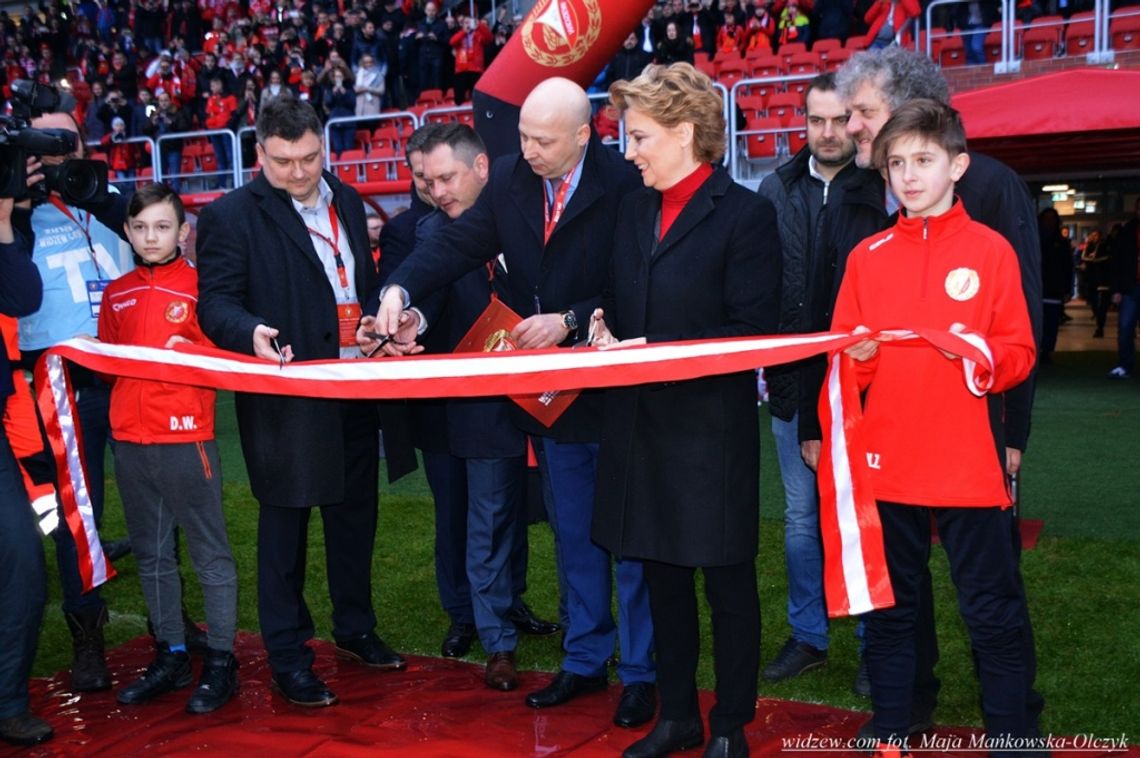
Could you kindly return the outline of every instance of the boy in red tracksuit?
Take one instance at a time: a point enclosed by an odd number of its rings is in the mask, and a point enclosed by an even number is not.
[[[185,708],[191,713],[207,713],[223,706],[237,690],[237,662],[232,653],[236,630],[237,576],[226,532],[222,506],[221,470],[213,432],[215,391],[142,379],[114,378],[110,404],[111,433],[116,443],[115,468],[129,534],[156,640],[156,658],[141,678],[121,689],[116,698],[123,704],[142,703],[192,682],[182,617],[181,586],[175,550],[176,526],[184,532],[192,564],[202,586],[208,630],[208,647],[199,685]],[[113,281],[105,290],[98,334],[103,342],[164,348],[180,343],[209,344],[197,322],[197,272],[179,251],[190,230],[179,195],[163,184],[150,184],[138,190],[130,200],[125,229],[136,256],[137,269]]]
[[[1001,392],[1026,379],[1035,361],[1035,347],[1015,254],[1004,237],[968,217],[953,188],[968,166],[964,132],[957,112],[942,103],[918,99],[896,110],[873,143],[876,164],[888,170],[891,189],[903,207],[896,225],[863,241],[850,255],[832,321],[833,331],[874,331],[897,328],[946,330],[964,334],[992,357],[993,371],[988,375],[964,359],[913,340],[884,346],[884,340],[866,339],[845,351],[855,359],[860,387],[866,391],[863,410],[868,462],[882,527],[887,564],[896,605],[866,614],[866,661],[871,681],[874,738],[884,756],[907,751],[907,737],[929,728],[938,688],[938,680],[918,681],[936,660],[931,589],[927,578],[932,514],[948,557],[962,615],[970,635],[981,691],[987,738],[999,741],[1028,737],[1025,700],[1031,683],[1022,650],[1030,638],[1013,539],[1011,500],[990,427],[986,392]]]

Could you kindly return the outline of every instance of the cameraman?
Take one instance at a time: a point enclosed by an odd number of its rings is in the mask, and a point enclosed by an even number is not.
[[[125,221],[125,204],[108,202],[98,218],[55,197],[34,207],[17,208],[12,217],[16,228],[35,238],[31,256],[43,282],[43,303],[37,311],[19,320],[20,348],[24,367],[30,369],[45,350],[70,337],[97,335],[97,303],[106,284],[134,267],[131,249],[119,236]],[[111,680],[104,661],[102,628],[107,619],[106,607],[98,588],[84,594],[74,540],[68,528],[57,528],[53,534],[63,596],[63,611],[72,635],[74,652],[70,685],[73,691],[94,691],[110,688]],[[91,372],[73,366],[71,373],[83,442],[90,497],[97,525],[101,520],[104,498],[104,457],[108,434],[109,388]],[[50,113],[31,120],[32,128],[64,129],[77,134],[77,148],[71,156],[44,156],[43,164],[60,164],[67,158],[83,158],[85,146],[77,125],[69,113]]]
[[[18,745],[34,745],[52,738],[52,727],[29,712],[28,679],[36,650],[45,598],[46,582],[42,544],[23,481],[6,435],[0,435],[0,555],[4,556],[4,565],[0,575],[0,638],[5,642],[0,648],[0,739]],[[40,306],[42,293],[40,277],[28,254],[30,246],[25,235],[14,233],[11,217],[14,201],[0,198],[0,313],[22,318]],[[13,393],[12,373],[6,350],[0,350],[0,405]]]
[[[193,130],[192,115],[189,109],[180,108],[169,92],[161,91],[156,94],[157,108],[150,112],[149,120],[145,123],[142,129],[143,134],[158,140],[162,135],[187,132]],[[183,141],[179,138],[156,143],[163,168],[163,175],[167,183],[178,193],[181,188],[182,156]]]

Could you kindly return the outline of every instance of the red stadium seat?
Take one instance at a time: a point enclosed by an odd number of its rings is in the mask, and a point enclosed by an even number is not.
[[[751,113],[760,116],[759,112],[766,110],[766,96],[759,94],[750,94],[748,95],[742,95],[737,98],[737,106],[745,113],[746,117]]]
[[[1089,20],[1081,21],[1070,20],[1066,28],[1065,40],[1066,56],[1083,55],[1092,52],[1094,47],[1095,23]]]
[[[789,65],[791,57],[795,55],[807,52],[807,45],[801,42],[790,42],[780,46],[776,54],[783,58],[786,67]]]
[[[427,89],[421,91],[416,101],[416,105],[435,105],[443,102],[444,98],[443,92],[439,89]]]
[[[783,128],[778,119],[770,118],[759,118],[754,120],[746,122],[746,130],[753,131],[762,131],[762,133],[746,135],[747,152],[748,157],[753,159],[760,158],[772,158],[777,155],[778,141],[778,136]]]
[[[788,61],[787,72],[790,74],[801,74],[818,73],[821,69],[821,64],[819,54],[812,52],[793,54]]]
[[[1127,8],[1114,12],[1110,20],[1110,37],[1112,41],[1112,47],[1116,50],[1140,50],[1140,9]]]
[[[783,60],[780,56],[772,55],[765,55],[753,59],[751,69],[753,77],[760,78],[779,76],[783,75],[785,71]]]
[[[1031,28],[1025,31],[1023,38],[1023,50],[1022,57],[1026,60],[1052,59],[1059,49],[1058,28]]]
[[[727,88],[731,89],[732,85],[736,82],[749,77],[750,73],[748,63],[744,60],[740,58],[736,58],[723,61],[718,72],[717,80]]]
[[[696,68],[707,75],[711,79],[715,79],[717,74],[717,65],[710,61],[699,61],[694,64]]]
[[[781,124],[785,126],[793,122],[798,115],[802,115],[804,100],[803,94],[794,92],[772,94],[768,101],[767,113],[768,117],[777,119]]]
[[[711,61],[716,64],[721,65],[729,61],[739,60],[743,57],[740,50],[721,51],[716,52]]]
[[[965,52],[962,39],[958,34],[944,39],[938,58],[940,65],[944,68],[963,66],[966,63]]]
[[[842,42],[838,39],[821,39],[814,42],[812,46],[812,52],[816,53],[820,58],[821,62],[825,62],[829,58],[831,53],[835,51],[843,48]]]
[[[807,146],[807,133],[806,129],[795,129],[787,133],[789,152],[794,155]]]
[[[847,39],[844,48],[854,51],[866,49],[866,38],[862,35],[853,35]]]
[[[335,173],[340,180],[347,183],[358,183],[361,165],[365,160],[365,153],[361,150],[345,150],[337,159],[334,163]]]
[[[845,63],[849,60],[854,51],[846,48],[829,52],[828,57],[824,65],[826,71],[830,72],[834,72]]]
[[[991,63],[997,62],[1001,59],[1002,47],[1002,39],[1001,22],[996,22],[985,36],[984,41],[984,50],[987,61]]]

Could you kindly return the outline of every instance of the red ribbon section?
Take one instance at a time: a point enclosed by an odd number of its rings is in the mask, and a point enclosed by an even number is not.
[[[225,390],[332,399],[392,399],[512,395],[678,381],[747,370],[794,361],[825,353],[833,355],[820,406],[824,435],[820,470],[821,516],[825,553],[825,581],[830,616],[856,614],[893,604],[875,503],[860,432],[861,413],[858,388],[849,374],[851,361],[839,351],[868,337],[883,336],[885,349],[919,340],[961,356],[968,386],[983,386],[993,366],[984,342],[976,335],[926,331],[897,331],[857,335],[826,333],[663,343],[608,350],[546,350],[411,356],[398,359],[309,361],[285,365],[209,348],[179,345],[174,350],[70,340],[50,350],[37,366],[40,408],[45,418],[60,479],[60,493],[68,523],[80,549],[85,585],[92,588],[113,575],[97,540],[76,440],[74,401],[67,386],[62,357],[100,373]]]

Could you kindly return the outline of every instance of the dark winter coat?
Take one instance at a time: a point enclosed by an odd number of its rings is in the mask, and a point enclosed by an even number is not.
[[[678,382],[665,382],[607,390],[592,534],[593,540],[617,556],[654,560],[684,566],[723,566],[752,560],[756,556],[758,529],[759,443],[755,372],[745,372]],[[781,260],[775,210],[766,200],[734,183],[719,167],[689,201],[659,244],[655,244],[655,221],[662,195],[646,188],[624,200],[614,238],[612,269],[606,300],[606,321],[618,339],[645,336],[649,342],[718,338],[774,333],[777,324]]]

